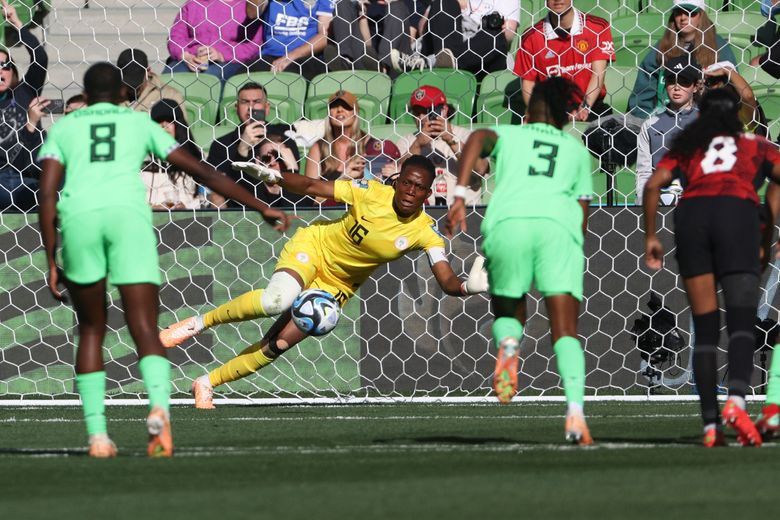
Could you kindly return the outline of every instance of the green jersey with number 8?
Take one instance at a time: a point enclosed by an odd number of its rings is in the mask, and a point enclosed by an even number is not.
[[[148,208],[145,189],[140,174],[142,163],[150,152],[163,160],[178,146],[177,142],[146,114],[109,103],[97,103],[71,113],[60,120],[49,130],[46,140],[39,153],[39,160],[54,159],[66,168],[65,179],[57,209],[62,219],[86,211],[104,208],[134,206]]]
[[[482,227],[484,233],[503,220],[513,218],[550,218],[562,224],[579,244],[583,243],[582,227],[583,213],[578,200],[590,200],[592,196],[591,161],[589,152],[576,138],[548,124],[534,123],[521,126],[502,125],[495,128],[498,138],[492,153],[496,160],[495,189],[488,206]]]

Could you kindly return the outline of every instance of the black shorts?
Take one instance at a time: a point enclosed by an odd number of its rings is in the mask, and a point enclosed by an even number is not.
[[[760,273],[759,252],[761,242],[759,208],[751,201],[728,196],[684,198],[677,207],[674,214],[676,255],[681,275],[684,279],[713,272],[717,279],[727,274],[740,273]]]

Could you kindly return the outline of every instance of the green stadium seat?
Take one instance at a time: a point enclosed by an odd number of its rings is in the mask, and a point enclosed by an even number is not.
[[[605,79],[605,84],[607,91],[606,101],[615,110],[624,113],[627,109],[628,100],[634,86],[638,72],[638,67],[634,66],[621,67],[617,66],[609,66],[606,72]]]
[[[383,124],[387,117],[392,85],[392,80],[385,74],[373,71],[335,71],[314,77],[309,84],[305,106],[306,117],[310,119],[320,119],[326,116],[328,110],[327,101],[332,94],[341,89],[351,92],[358,98],[361,119],[370,123]]]
[[[727,34],[729,41],[739,40],[748,41],[754,36],[758,28],[765,23],[767,19],[757,9],[754,11],[744,11],[740,10],[734,11],[719,11],[710,14],[717,29],[720,34]]]
[[[396,143],[401,138],[413,134],[417,131],[417,126],[414,124],[385,124],[383,125],[371,125],[370,129],[368,133],[373,137],[377,139],[387,140],[388,139]]]
[[[415,71],[402,74],[394,81],[390,105],[390,116],[396,123],[414,123],[414,118],[407,110],[409,99],[413,91],[423,85],[433,85],[440,89],[446,94],[449,104],[455,107],[456,113],[453,119],[454,124],[463,125],[470,123],[477,90],[477,81],[475,75],[469,72],[450,69],[434,69],[430,71]]]
[[[755,95],[763,110],[768,121],[772,122],[780,119],[780,87],[759,87],[753,89]]]
[[[477,121],[481,123],[502,124],[520,123],[525,110],[522,95],[522,80],[511,71],[506,70],[488,74],[481,82],[479,94],[477,101]]]
[[[225,135],[236,128],[235,124],[217,125],[208,125],[203,124],[191,126],[190,129],[191,135],[196,144],[204,150],[204,159],[208,154],[209,149],[213,141]]]
[[[235,108],[235,103],[238,89],[247,82],[255,82],[261,85],[266,89],[271,106],[271,114],[267,115],[268,122],[281,122],[292,123],[304,117],[303,108],[306,96],[307,82],[303,77],[297,74],[285,72],[276,73],[270,72],[255,72],[246,74],[240,74],[232,77],[226,82],[220,104],[219,115],[220,122],[227,120],[237,124],[238,120]]]
[[[161,75],[163,82],[181,92],[185,100],[184,108],[188,122],[191,126],[203,124],[210,125],[214,124],[216,120],[221,87],[221,82],[217,77],[209,74],[186,73],[170,73]]]

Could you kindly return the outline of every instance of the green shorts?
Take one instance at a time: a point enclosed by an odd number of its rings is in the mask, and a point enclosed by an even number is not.
[[[484,239],[483,250],[485,255],[491,294],[511,298],[520,298],[528,292],[533,284],[545,296],[564,294],[570,294],[578,300],[582,300],[584,269],[584,250],[566,228],[555,220],[543,218],[516,218],[501,221],[488,230],[483,230]]]
[[[92,284],[110,275],[110,282],[115,285],[150,283],[157,285],[161,283],[156,233],[153,227],[151,210],[147,208],[123,207],[114,207],[81,213],[67,217],[61,224],[63,269],[66,277],[71,281],[78,284]]]

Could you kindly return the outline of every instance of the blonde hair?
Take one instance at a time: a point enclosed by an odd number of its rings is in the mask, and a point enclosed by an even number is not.
[[[712,21],[704,10],[701,10],[699,15],[701,18],[699,26],[695,32],[692,47],[690,53],[702,69],[717,62],[717,54],[716,29]],[[669,16],[666,29],[660,42],[655,62],[659,65],[672,58],[682,56],[690,52],[680,45],[679,36],[674,20],[674,11]]]
[[[326,124],[324,137],[318,141],[317,145],[320,151],[320,175],[330,180],[335,180],[340,174],[339,167],[344,165],[345,160],[340,159],[333,154],[333,146],[337,138],[336,133],[333,128],[333,125],[328,114],[328,124]],[[364,155],[366,143],[368,135],[360,128],[359,110],[357,106],[354,109],[355,118],[351,126],[343,129],[342,135],[350,140],[350,143],[347,150],[347,160],[356,155]]]

